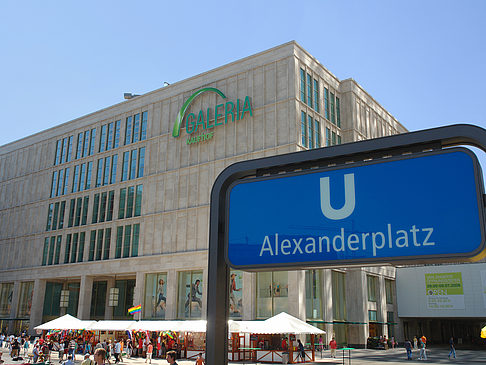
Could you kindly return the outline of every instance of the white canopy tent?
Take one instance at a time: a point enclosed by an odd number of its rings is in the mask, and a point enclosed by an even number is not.
[[[282,333],[299,334],[325,334],[326,332],[303,321],[284,312],[283,312],[260,323],[263,325],[259,329],[263,332],[256,332],[254,333],[269,334],[278,334]]]
[[[68,314],[45,323],[34,328],[37,330],[82,330],[87,329],[96,322],[88,320],[80,320]]]
[[[124,331],[130,329],[130,326],[136,323],[135,321],[123,320],[101,320],[103,321],[98,321],[93,323],[89,328],[86,329],[91,330],[114,331]]]

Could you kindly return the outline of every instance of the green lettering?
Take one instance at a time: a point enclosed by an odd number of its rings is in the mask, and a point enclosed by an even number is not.
[[[195,115],[192,113],[191,113],[187,116],[186,121],[186,130],[188,134],[192,134],[194,131],[194,123]],[[188,127],[191,125],[192,125],[192,128]],[[192,120],[193,121],[190,121],[190,117]],[[197,126],[196,129],[197,131]]]
[[[198,127],[198,126],[202,125],[203,130],[206,129],[206,124],[204,119],[204,115],[202,110],[199,111],[197,122],[195,131],[197,131]]]
[[[210,122],[210,108],[207,108],[207,114],[206,118],[207,124],[206,128],[209,129],[214,128],[214,125],[211,125]]]
[[[236,117],[237,119],[235,120],[240,120],[240,101],[241,100],[237,99],[237,109],[236,113],[237,117]]]
[[[228,115],[231,115],[231,119],[234,123],[235,119],[234,110],[234,103],[230,101],[229,101],[225,103],[225,124],[227,124],[228,119]],[[231,105],[231,109],[228,108],[229,105]]]
[[[250,102],[249,97],[250,96],[246,96],[245,99],[240,119],[243,119],[244,117],[245,112],[249,111],[251,117],[252,115],[252,111]]]
[[[218,123],[218,118],[222,116],[222,114],[219,114],[218,109],[219,108],[224,107],[224,104],[219,104],[215,106],[215,114],[214,112],[215,116],[214,118],[215,120],[215,126],[219,125],[223,125],[223,123]]]

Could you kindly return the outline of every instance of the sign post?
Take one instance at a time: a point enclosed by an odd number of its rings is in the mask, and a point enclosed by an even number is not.
[[[485,199],[480,166],[474,154],[464,148],[445,148],[461,145],[474,145],[486,152],[486,130],[472,125],[454,125],[444,127],[237,163],[226,168],[215,181],[211,194],[206,353],[206,362],[214,364],[227,364],[229,266],[244,270],[272,269],[273,270],[322,266],[378,265],[388,263],[459,261],[478,260],[485,255]]]

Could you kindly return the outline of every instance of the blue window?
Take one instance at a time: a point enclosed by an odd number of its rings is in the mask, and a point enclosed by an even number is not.
[[[128,173],[129,161],[130,153],[129,151],[125,151],[123,155],[122,174],[121,182],[122,181],[126,181],[128,178]]]
[[[340,113],[340,100],[337,96],[336,98],[336,111],[337,125],[340,129],[341,128]]]
[[[78,190],[79,171],[79,165],[76,165],[74,169],[73,185],[72,192],[77,192]]]
[[[79,185],[79,191],[81,191],[85,190],[86,172],[86,163],[83,163],[81,166],[80,180]]]
[[[59,172],[58,181],[57,193],[56,196],[58,196],[62,195],[64,180],[64,170],[61,169]]]
[[[110,183],[112,184],[116,182],[116,178],[117,160],[118,155],[113,155],[111,165],[112,163],[111,170],[111,176]]]
[[[337,135],[337,144],[341,144],[342,142],[341,136],[339,135]]]
[[[96,184],[96,188],[97,187],[101,186],[102,182],[103,168],[103,159],[98,159],[97,166]]]
[[[82,157],[83,145],[84,137],[84,133],[82,132],[78,134],[78,140],[77,145],[76,156],[75,158],[77,159]]]
[[[72,152],[73,136],[70,136],[68,140],[68,148],[66,161],[68,162],[71,161]]]
[[[85,137],[84,142],[83,156],[81,157],[84,157],[88,156],[89,149],[90,137],[90,132],[89,130],[84,133]]]
[[[51,196],[49,197],[53,197],[56,196],[57,179],[58,173],[59,172],[55,171],[53,173],[51,187]]]
[[[312,83],[312,78],[310,74],[307,74],[307,105],[312,108],[313,106],[313,100]]]
[[[305,103],[306,101],[306,95],[305,91],[306,87],[305,78],[305,72],[301,67],[300,72],[300,97],[301,101]]]
[[[144,167],[145,151],[145,147],[143,147],[139,149],[139,155],[138,168],[137,177],[143,177],[144,173]]]
[[[112,158],[108,157],[105,157],[104,164],[104,174],[103,185],[108,185],[110,180],[110,159]]]
[[[93,155],[94,154],[95,144],[96,133],[96,129],[94,128],[95,129],[91,129],[91,135],[90,150],[89,155]]]
[[[120,128],[121,123],[120,119],[115,122],[115,133],[113,147],[115,148],[119,147]]]
[[[330,106],[331,120],[330,118],[331,123],[336,124],[335,113],[335,96],[332,92],[331,95]]]
[[[59,219],[59,223],[58,228],[61,229],[63,228],[64,223],[64,219],[65,209],[66,201],[62,201],[60,207]]]
[[[308,119],[308,134],[309,142],[308,147],[310,148],[314,148],[314,125],[312,117],[309,114]]]
[[[125,136],[125,140],[124,144],[126,145],[131,143],[132,139],[132,118],[131,116],[126,118],[126,123]]]
[[[61,159],[60,163],[62,164],[63,163],[67,161],[65,161],[67,150],[67,145],[68,139],[66,138],[64,138],[62,144],[62,148]]]
[[[56,230],[57,228],[58,219],[59,211],[59,202],[56,202],[54,206],[54,210],[52,224],[52,230]]]
[[[139,138],[140,128],[140,114],[138,113],[134,115],[134,119],[133,134],[133,143],[138,142]]]
[[[326,127],[326,146],[331,146],[331,134],[330,129]]]
[[[142,120],[141,127],[140,140],[145,140],[147,136],[147,128],[148,116],[148,112],[146,111],[142,113]]]
[[[57,140],[56,145],[56,149],[55,160],[54,165],[58,165],[60,163],[61,149],[61,140]]]
[[[85,189],[90,189],[91,187],[92,171],[93,163],[91,160],[87,165],[87,169],[86,180]]]
[[[314,147],[318,148],[321,147],[321,141],[320,126],[320,122],[316,120],[315,121],[315,142],[316,146]]]
[[[113,139],[114,127],[114,123],[112,122],[108,124],[108,130],[107,141],[107,145],[106,149],[107,151],[112,149],[113,147]]]
[[[325,118],[329,120],[329,93],[327,88],[324,88],[324,100],[325,114]]]
[[[319,103],[319,85],[318,81],[314,79],[314,108],[318,113],[320,112]]]
[[[332,137],[331,142],[333,146],[336,145],[337,142],[336,139],[337,136],[335,132],[333,130],[332,135]]]
[[[101,128],[100,142],[99,151],[100,152],[105,152],[106,142],[107,126],[105,125],[104,124]]]
[[[64,187],[63,194],[67,194],[68,191],[69,177],[70,168],[69,167],[65,169],[64,183]]]
[[[47,264],[47,260],[49,245],[49,238],[45,238],[43,252],[42,262],[42,266],[48,265]]]
[[[47,231],[51,230],[52,224],[53,212],[54,204],[49,204],[48,209],[47,222],[46,227],[46,231]]]
[[[301,139],[303,147],[307,147],[307,118],[306,113],[302,111],[301,114],[301,127],[302,139]]]
[[[136,178],[137,166],[137,150],[135,149],[136,150],[132,150],[131,153],[130,170],[129,179],[133,179]]]
[[[92,214],[92,223],[97,223],[98,221],[99,203],[100,194],[98,193],[94,195],[93,209]]]

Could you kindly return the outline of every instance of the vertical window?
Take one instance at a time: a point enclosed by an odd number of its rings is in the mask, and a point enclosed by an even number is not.
[[[125,214],[126,196],[126,188],[121,188],[123,189],[120,189],[119,208],[118,219],[122,219],[125,218]]]
[[[66,162],[67,162],[71,161],[72,151],[73,140],[73,136],[69,136],[68,142],[68,146]]]
[[[78,252],[78,238],[79,234],[78,233],[74,233],[73,236],[71,254],[71,258],[70,262],[73,263],[77,262],[76,261],[76,257]]]
[[[130,153],[129,151],[125,151],[123,155],[122,174],[121,182],[122,181],[126,181],[128,178],[128,173],[129,159]]]
[[[114,198],[114,191],[112,190],[113,191],[109,191],[108,198],[108,204],[106,216],[106,221],[111,221],[113,217]]]
[[[77,262],[81,262],[83,261],[85,242],[85,232],[81,232],[79,235],[79,242],[78,249]]]
[[[55,242],[55,237],[51,237],[50,241],[49,250],[48,265],[52,265],[53,263],[54,258]]]
[[[309,114],[308,119],[308,134],[309,142],[308,147],[310,148],[314,148],[314,131],[313,129],[314,125],[312,117]]]
[[[306,302],[306,315],[307,319],[322,319],[322,302],[321,289],[322,285],[321,276],[321,270],[306,270],[305,275]]]
[[[133,179],[136,178],[137,166],[137,151],[136,149],[131,151],[130,171],[129,175],[129,179]]]
[[[111,238],[111,228],[106,228],[105,231],[105,240],[104,247],[103,260],[105,260],[109,259],[110,250]]]
[[[49,245],[49,238],[45,238],[43,252],[42,262],[42,266],[43,266],[47,265],[47,261]]]
[[[55,159],[54,165],[58,165],[60,163],[61,151],[61,140],[57,140],[56,144],[56,148]]]
[[[132,187],[128,187],[127,210],[126,208],[126,218],[129,218],[133,216],[133,212],[134,194],[134,186],[130,186]]]
[[[331,123],[336,124],[335,115],[335,96],[332,92],[331,95],[330,106],[331,120],[330,118]]]
[[[118,226],[120,227],[117,227],[116,245],[115,254],[115,258],[121,258],[122,251],[123,235],[123,226]]]
[[[319,103],[319,85],[318,81],[314,79],[314,108],[318,113],[320,112]]]
[[[106,148],[106,141],[107,131],[107,127],[106,125],[102,125],[101,128],[100,141],[99,152],[104,152]]]
[[[96,188],[97,187],[101,186],[102,182],[103,168],[103,159],[98,159],[97,166],[96,184]]]
[[[333,146],[336,145],[336,136],[337,136],[335,132],[333,131],[331,135],[332,135],[332,137],[331,141]]]
[[[331,146],[331,134],[330,129],[326,127],[326,146]]]
[[[113,147],[113,139],[114,127],[114,123],[112,122],[108,124],[107,144],[107,146],[106,151],[107,149],[107,151],[112,149]]]
[[[148,112],[146,111],[142,113],[142,119],[141,126],[140,139],[141,141],[146,139],[147,135],[147,130],[148,116]]]
[[[64,182],[64,170],[61,169],[59,172],[58,181],[57,193],[56,196],[58,196],[62,195],[63,186]]]
[[[139,157],[138,166],[137,177],[143,177],[144,173],[144,167],[145,151],[145,147],[143,147],[139,149]]]
[[[385,285],[386,303],[388,304],[392,304],[394,303],[393,298],[393,281],[388,279],[385,279]]]
[[[317,148],[321,147],[321,139],[320,126],[320,122],[317,120],[315,120],[315,147]]]
[[[92,170],[93,163],[91,160],[87,165],[87,171],[86,178],[85,189],[87,190],[91,188]]]
[[[55,230],[57,229],[58,216],[59,212],[59,207],[60,203],[58,202],[56,202],[54,206],[53,220],[52,225],[52,229]]]
[[[70,260],[71,248],[72,235],[71,234],[67,234],[66,239],[65,248],[65,252],[64,263],[69,263]]]
[[[282,312],[288,312],[288,272],[284,271],[280,272],[257,272],[257,318],[267,318]]]
[[[62,201],[60,206],[59,221],[59,226],[58,224],[59,229],[62,229],[64,225],[64,221],[65,209],[66,201]]]
[[[333,320],[346,320],[346,314],[345,291],[345,274],[337,271],[332,271],[332,292],[333,314]]]
[[[187,271],[185,272],[179,272],[178,287],[177,313],[179,318],[201,318],[202,314],[203,273],[200,271]]]
[[[47,218],[46,231],[52,230],[51,229],[52,225],[52,221],[53,215],[54,204],[50,203],[48,207],[48,213]]]
[[[67,148],[67,144],[68,140],[67,138],[63,138],[62,144],[62,148],[61,157],[60,163],[62,163],[66,162],[65,157],[66,159]]]
[[[85,187],[86,175],[86,163],[82,163],[84,164],[81,164],[81,170],[79,182],[79,191],[83,191]]]
[[[52,177],[51,192],[51,196],[49,197],[55,197],[56,192],[57,182],[58,171],[54,171]]]
[[[83,198],[79,197],[76,202],[76,212],[74,226],[79,226],[80,224],[81,215],[82,209],[82,199]]]
[[[301,114],[301,125],[302,141],[302,145],[305,147],[307,147],[307,118],[306,113],[302,111]]]
[[[336,111],[337,123],[337,127],[341,128],[340,113],[340,100],[337,96],[336,98]]]
[[[312,78],[310,74],[307,74],[307,105],[312,108],[313,106],[313,101],[312,82]]]
[[[166,311],[167,277],[167,273],[156,273],[154,274],[146,274],[145,278],[144,305],[142,303],[143,315],[143,319],[165,319]]]
[[[329,93],[327,88],[324,88],[324,102],[325,114],[325,118],[329,120],[330,119],[329,106]]]
[[[68,166],[65,170],[64,177],[64,184],[63,195],[67,194],[68,191],[69,177],[70,168]]]
[[[132,136],[131,138],[132,130],[132,118],[131,116],[126,118],[125,138],[124,144],[126,145],[131,143]]]
[[[98,193],[94,195],[93,209],[92,214],[92,223],[97,223],[98,221],[99,202],[100,194]]]
[[[76,165],[74,169],[73,183],[72,192],[77,192],[78,190],[79,171],[79,165]]]
[[[94,153],[95,145],[96,133],[96,129],[94,128],[95,129],[91,129],[91,137],[90,148],[89,155],[93,155]]]
[[[75,199],[71,199],[70,202],[70,207],[68,223],[68,227],[72,227],[73,225],[75,210]]]
[[[337,144],[341,144],[342,142],[341,136],[339,135],[337,135]]]
[[[105,220],[106,209],[107,201],[107,192],[104,192],[101,194],[100,205],[99,222],[104,222]]]
[[[84,133],[82,132],[80,133],[78,133],[77,147],[76,154],[75,158],[78,159],[82,157],[83,145],[84,137]]]
[[[108,185],[110,180],[110,157],[105,157],[104,162],[104,170],[103,185]]]
[[[103,246],[103,242],[104,230],[99,228],[97,236],[96,253],[96,260],[101,260],[102,258]]]
[[[87,223],[88,208],[89,202],[89,196],[85,196],[84,198],[83,205],[83,211],[82,216],[81,225],[86,225]]]
[[[139,136],[140,130],[139,132],[140,126],[140,114],[138,113],[134,115],[133,124],[133,143],[138,142],[139,138]]]
[[[90,234],[90,239],[89,254],[88,261],[93,261],[94,259],[95,250],[96,236],[96,230],[92,230]]]
[[[129,257],[130,252],[131,236],[131,225],[126,225],[125,228],[124,236],[123,253],[123,257]]]
[[[89,130],[84,133],[85,138],[84,141],[83,157],[84,157],[88,156],[90,141],[90,132]]]
[[[59,264],[60,256],[61,244],[62,240],[62,236],[60,234],[58,237],[57,235],[57,240],[56,244],[55,255],[54,264]]]
[[[141,214],[142,193],[143,189],[143,185],[138,185],[136,186],[136,190],[135,209],[134,216],[140,216]]]
[[[376,291],[377,281],[377,277],[371,275],[367,275],[367,287],[368,297],[368,301],[372,302],[376,302]]]
[[[114,155],[112,156],[111,167],[111,172],[110,183],[113,184],[116,182],[116,175],[117,163],[117,159],[118,155]]]
[[[301,67],[300,72],[300,97],[301,101],[305,103],[306,101],[306,97],[305,88],[306,90],[305,81],[305,72]]]
[[[120,128],[121,123],[120,119],[115,122],[115,132],[113,146],[115,148],[119,147]]]
[[[133,228],[132,246],[131,255],[133,257],[137,257],[138,255],[139,238],[140,224],[135,224],[134,223]]]

